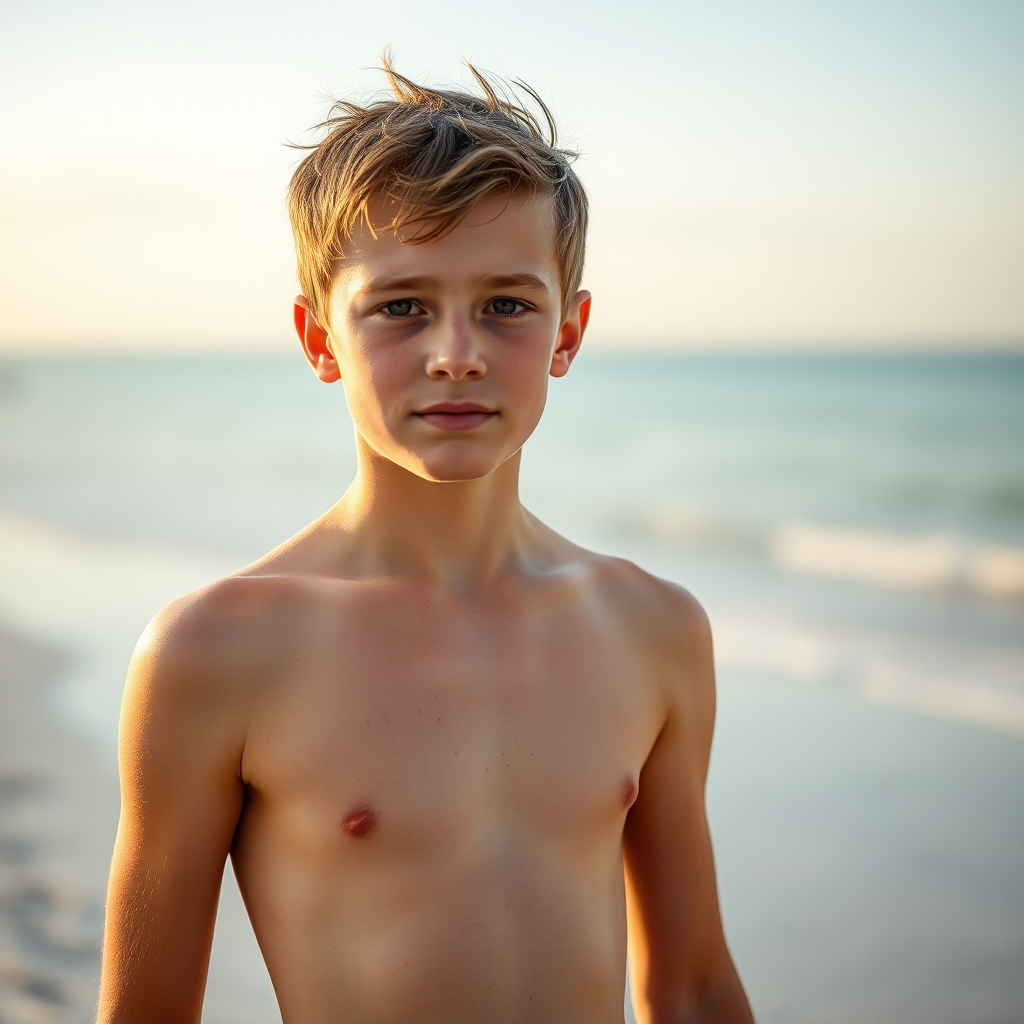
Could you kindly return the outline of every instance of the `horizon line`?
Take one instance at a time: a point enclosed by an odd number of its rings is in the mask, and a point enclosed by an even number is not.
[[[852,356],[957,356],[1024,355],[1024,336],[1011,338],[947,339],[871,339],[867,340],[833,339],[823,341],[735,339],[708,341],[687,340],[676,342],[612,342],[598,340],[586,345],[582,352],[602,355],[671,356],[675,355]],[[235,345],[190,343],[133,345],[127,344],[90,345],[30,344],[9,346],[0,339],[0,363],[7,361],[69,359],[169,359],[211,359],[247,357],[256,358],[281,358],[298,349],[298,344],[266,341]]]

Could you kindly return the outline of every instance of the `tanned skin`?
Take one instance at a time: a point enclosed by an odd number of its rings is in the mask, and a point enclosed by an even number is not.
[[[724,940],[704,800],[715,704],[711,639],[706,617],[692,596],[624,561],[587,552],[549,530],[522,507],[518,497],[519,451],[541,417],[549,376],[562,377],[580,349],[591,297],[580,291],[563,322],[551,205],[544,197],[486,199],[450,234],[427,244],[411,244],[392,233],[363,231],[351,240],[334,282],[329,330],[297,299],[296,323],[307,357],[323,382],[342,380],[356,430],[358,473],[350,489],[327,514],[260,562],[164,609],[146,630],[130,667],[121,727],[122,814],[110,879],[99,1022],[199,1023],[222,871],[229,854],[287,1024],[621,1024],[628,919],[634,1004],[642,1024],[749,1024],[753,1018]]]

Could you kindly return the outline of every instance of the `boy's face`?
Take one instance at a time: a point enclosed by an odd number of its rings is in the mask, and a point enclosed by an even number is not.
[[[559,273],[550,201],[541,197],[485,198],[446,236],[425,244],[402,242],[403,233],[379,232],[376,238],[364,228],[349,240],[331,291],[330,330],[320,329],[300,298],[295,319],[308,357],[323,381],[342,379],[357,433],[380,455],[423,478],[438,481],[470,480],[484,476],[517,452],[536,427],[545,404],[548,376],[563,376],[578,349],[589,312],[589,293],[575,295],[569,319],[562,323]]]

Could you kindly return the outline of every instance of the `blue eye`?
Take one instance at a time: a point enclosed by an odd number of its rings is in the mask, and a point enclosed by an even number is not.
[[[498,314],[504,316],[513,315],[520,310],[516,307],[522,307],[522,304],[515,300],[504,298],[499,298],[492,301],[491,306],[493,311]]]
[[[387,303],[383,308],[388,315],[398,317],[408,317],[415,309],[414,303],[410,300],[401,300]]]

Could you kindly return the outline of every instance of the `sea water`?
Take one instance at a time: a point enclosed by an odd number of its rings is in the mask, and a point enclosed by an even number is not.
[[[708,795],[727,929],[762,1020],[1010,1021],[1024,1017],[1024,657],[1024,359],[1020,356],[731,356],[585,354],[564,380],[552,381],[547,413],[524,453],[522,495],[529,508],[573,539],[634,561],[695,591],[712,616],[720,681],[720,709]],[[300,358],[235,357],[11,360],[0,364],[0,617],[72,652],[71,667],[59,694],[61,712],[112,753],[121,681],[134,638],[162,602],[251,560],[290,535],[336,500],[355,471],[351,428],[340,387],[320,386]]]
[[[527,506],[566,535],[606,551],[625,555],[691,588],[706,604],[717,628],[719,667],[850,685],[866,697],[1024,737],[1024,362],[1021,356],[595,356],[581,357],[568,378],[553,381],[546,416],[524,451],[522,493]],[[72,529],[89,538],[166,544],[209,555],[220,570],[255,559],[323,511],[341,494],[355,471],[352,432],[340,386],[323,387],[298,358],[128,359],[9,361],[0,370],[0,511]]]

